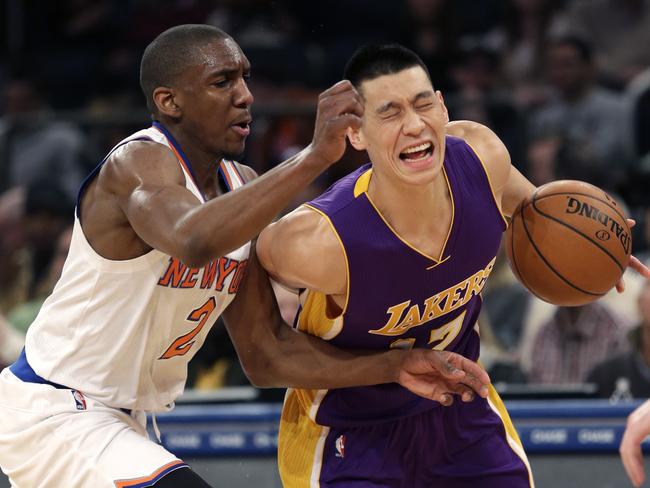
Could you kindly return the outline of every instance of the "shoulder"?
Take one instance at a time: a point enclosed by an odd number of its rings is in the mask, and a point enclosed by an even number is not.
[[[260,236],[260,241],[267,237],[282,242],[283,246],[295,253],[297,257],[309,259],[320,253],[338,249],[339,244],[336,234],[327,217],[319,211],[307,205],[302,205],[265,229]]]
[[[119,147],[108,157],[101,170],[98,182],[101,184],[119,191],[124,189],[124,185],[129,186],[139,186],[166,182],[184,184],[184,176],[176,157],[167,146],[153,141],[130,141]]]
[[[509,152],[498,136],[489,128],[481,124],[470,121],[454,121],[447,124],[446,128],[447,134],[463,139],[473,150],[484,166],[494,188],[498,190],[504,186],[508,179],[510,171],[511,163]]]
[[[328,218],[323,214],[308,206],[304,205],[267,227],[260,235],[257,242],[257,249],[260,261],[273,277],[284,284],[298,288],[309,288],[328,294],[337,294],[344,287],[346,278],[345,269],[345,254],[337,235]]]

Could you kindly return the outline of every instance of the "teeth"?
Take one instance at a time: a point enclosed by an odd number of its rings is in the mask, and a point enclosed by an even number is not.
[[[430,142],[426,142],[417,146],[412,147],[405,150],[402,152],[407,154],[422,151],[427,149],[432,146]]]

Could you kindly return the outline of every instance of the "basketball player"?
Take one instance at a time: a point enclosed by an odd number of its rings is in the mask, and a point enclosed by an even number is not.
[[[338,181],[327,192],[263,230],[256,244],[261,263],[275,279],[288,286],[304,290],[295,327],[341,347],[382,349],[419,348],[454,351],[476,361],[479,355],[478,315],[481,304],[481,291],[493,267],[506,222],[518,203],[535,189],[511,164],[508,152],[497,136],[484,126],[470,122],[450,122],[441,93],[434,90],[426,66],[412,51],[398,45],[364,46],[349,60],[344,77],[352,82],[363,99],[364,110],[361,127],[350,127],[347,137],[355,148],[368,151],[371,162]],[[278,457],[284,487],[473,487],[490,488],[534,486],[526,455],[501,400],[491,386],[489,397],[442,408],[438,402],[417,397],[397,384],[327,390],[289,389],[282,413]]]
[[[16,488],[62,487],[204,487],[209,486],[176,457],[146,437],[146,413],[169,410],[185,385],[187,364],[222,311],[246,371],[259,384],[310,387],[336,387],[396,381],[424,395],[448,404],[455,393],[467,400],[484,390],[489,379],[476,364],[455,354],[351,354],[283,326],[265,273],[260,269],[249,241],[286,205],[292,196],[343,155],[346,129],[359,126],[362,109],[358,95],[349,82],[341,82],[320,95],[314,138],[309,147],[249,185],[243,184],[254,177],[253,171],[230,160],[242,151],[250,129],[252,96],[246,83],[250,70],[249,62],[233,39],[215,27],[179,26],[162,33],[146,48],[141,65],[141,84],[154,120],[153,127],[137,132],[117,145],[83,184],[79,195],[70,251],[61,278],[29,330],[24,351],[18,361],[0,374],[0,465]]]

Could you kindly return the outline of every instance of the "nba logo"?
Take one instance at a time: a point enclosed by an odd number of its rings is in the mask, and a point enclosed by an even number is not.
[[[86,401],[82,393],[76,390],[71,390],[71,392],[75,401],[76,406],[77,410],[86,410],[87,406],[86,405]]]
[[[345,435],[341,435],[336,439],[335,444],[336,452],[335,456],[340,458],[344,458],[345,452]]]

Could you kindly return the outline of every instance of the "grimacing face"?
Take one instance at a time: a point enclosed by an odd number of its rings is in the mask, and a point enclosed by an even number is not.
[[[254,99],[248,88],[247,81],[250,75],[250,63],[234,40],[226,38],[211,42],[197,49],[196,61],[180,78],[181,83],[177,85],[175,98],[182,111],[182,122],[206,149],[227,158],[234,158],[243,152],[246,138],[250,132],[250,107]]]
[[[357,131],[350,131],[348,135],[353,146],[357,149],[367,151],[373,164],[374,171],[384,176],[395,177],[407,184],[425,185],[433,181],[440,172],[444,158],[445,144],[445,126],[448,121],[448,113],[441,94],[433,89],[432,84],[426,72],[420,66],[408,68],[394,74],[384,75],[361,83],[360,92],[364,100],[364,113],[362,127]]]

